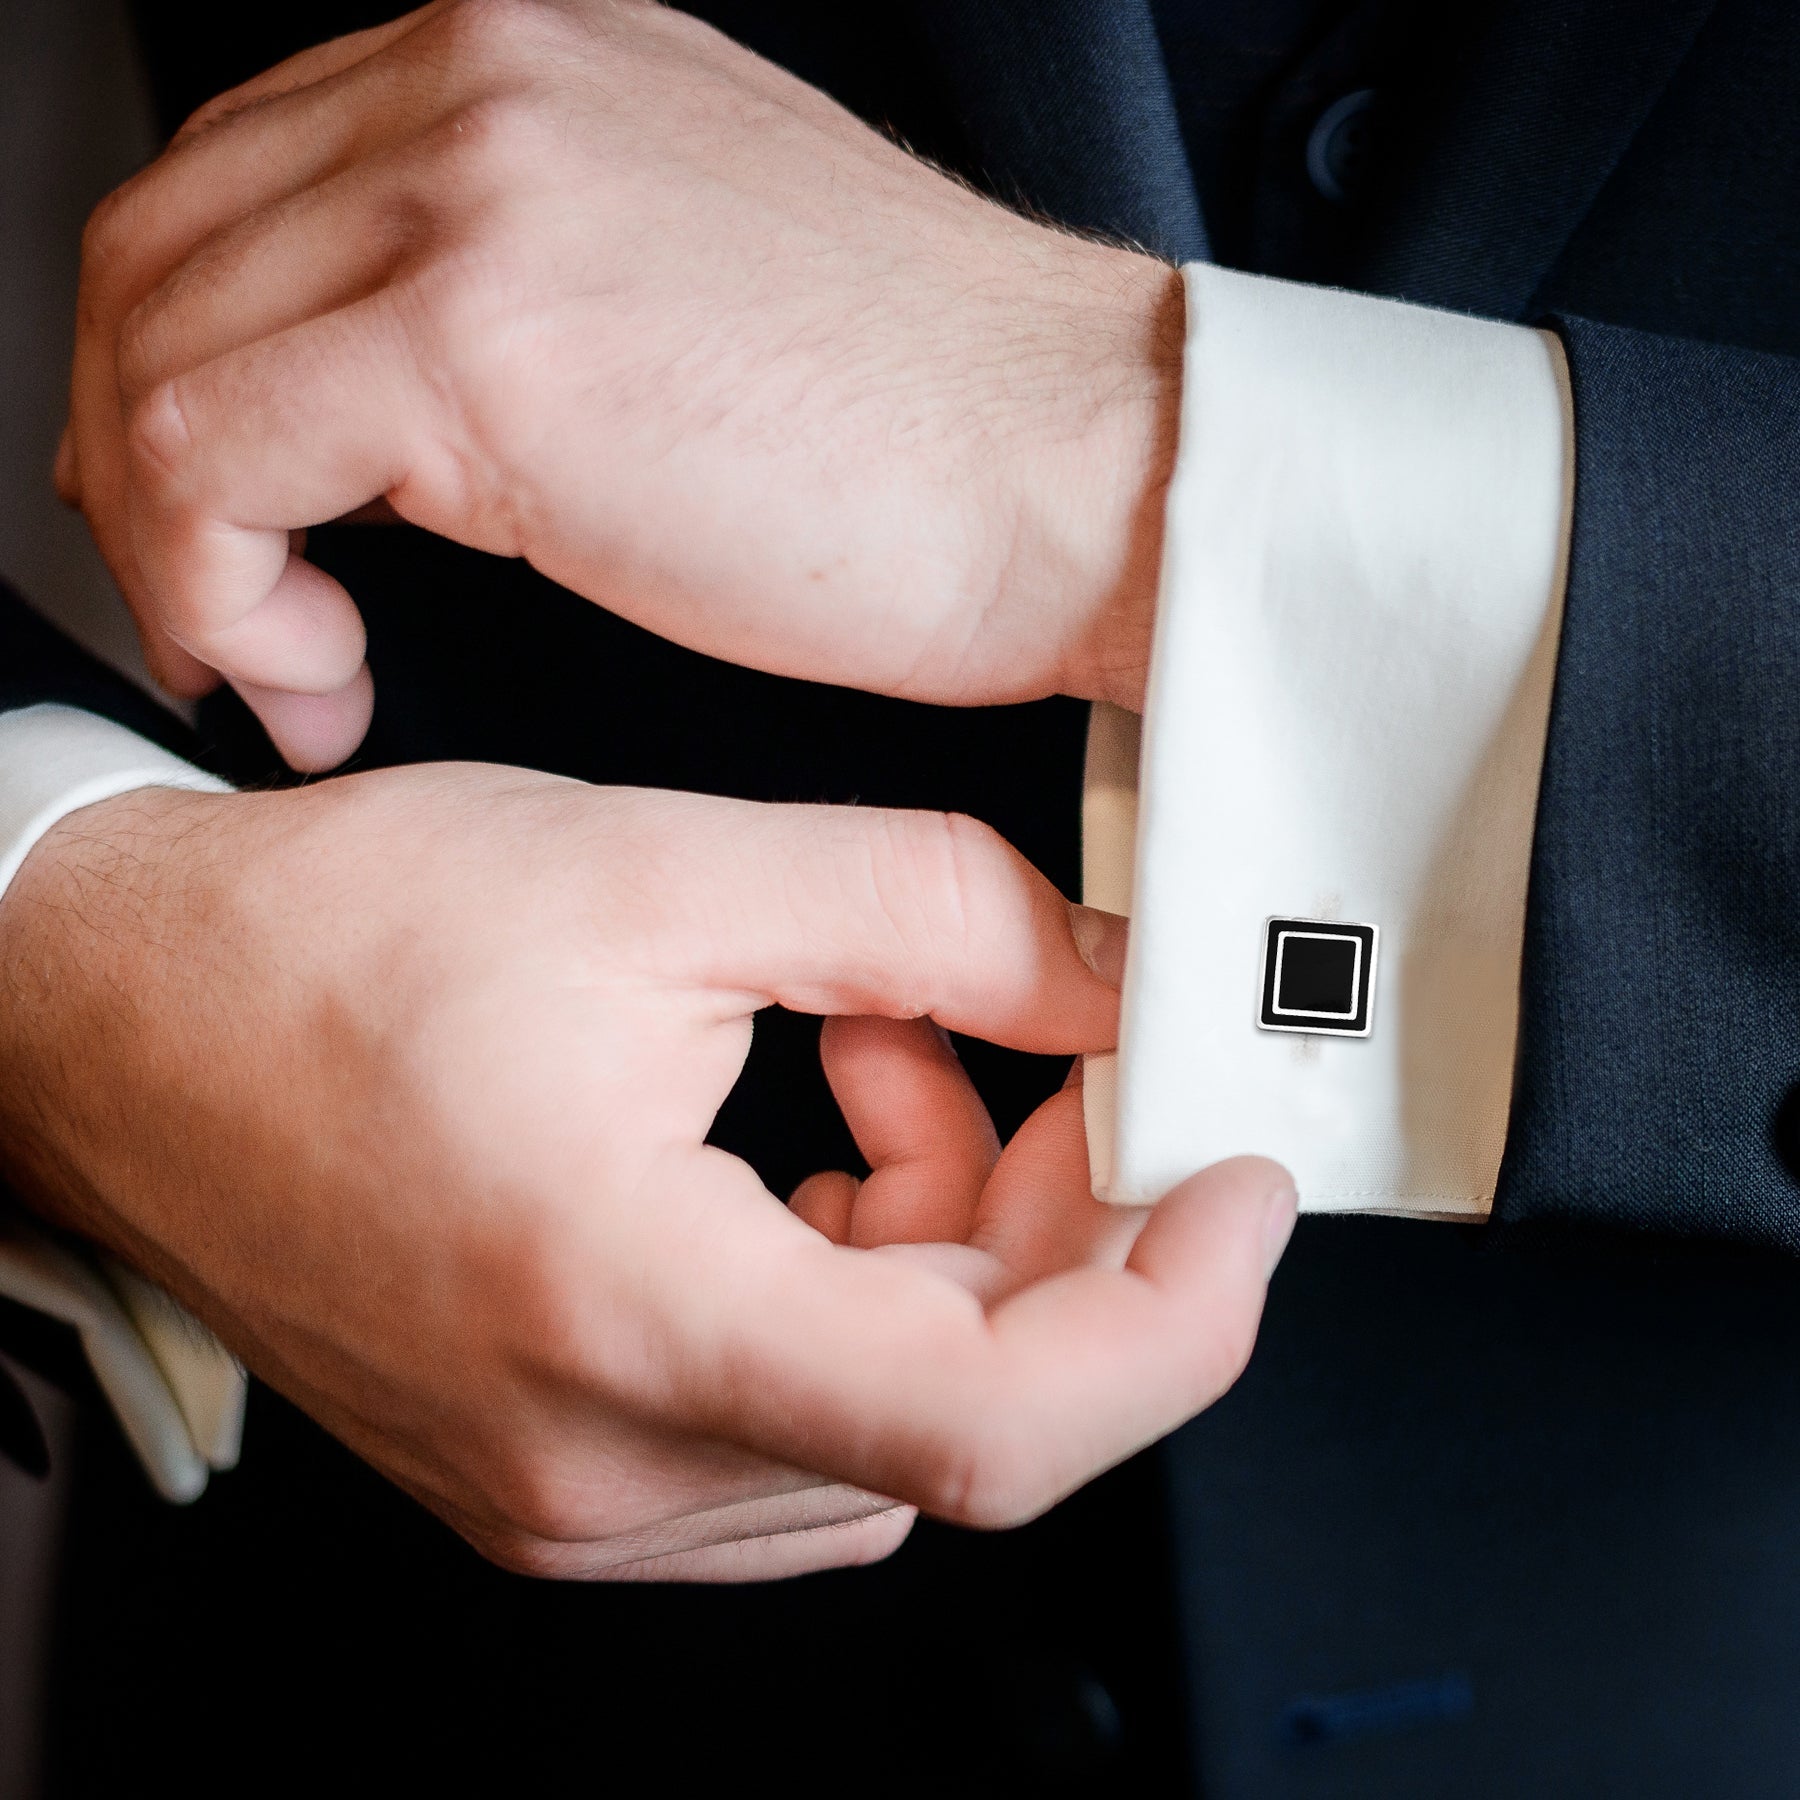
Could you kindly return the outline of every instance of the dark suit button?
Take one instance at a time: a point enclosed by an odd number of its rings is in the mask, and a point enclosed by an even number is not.
[[[1376,91],[1364,89],[1344,95],[1325,110],[1313,128],[1306,146],[1306,170],[1316,190],[1328,200],[1342,201],[1352,196],[1367,176],[1372,146],[1371,116]]]

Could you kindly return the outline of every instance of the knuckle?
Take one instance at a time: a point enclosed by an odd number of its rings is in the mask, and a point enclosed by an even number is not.
[[[211,97],[185,118],[171,139],[171,147],[184,145],[245,109],[251,103],[240,86]]]
[[[528,1247],[495,1244],[484,1261],[483,1305],[504,1349],[501,1354],[516,1390],[527,1398],[510,1415],[535,1417],[538,1423],[508,1425],[477,1450],[473,1475],[489,1511],[510,1534],[550,1544],[567,1544],[611,1537],[633,1525],[631,1489],[557,1424],[569,1396],[576,1395],[591,1419],[598,1420],[610,1409],[593,1342],[592,1290],[569,1272],[569,1256],[557,1252],[545,1231]],[[506,1321],[531,1320],[529,1339],[522,1342]]]
[[[129,182],[108,194],[98,202],[89,215],[82,232],[81,253],[84,267],[99,269],[111,263],[119,250],[128,240],[128,223],[133,211],[132,195],[134,183]]]
[[[463,1534],[472,1547],[486,1560],[507,1573],[542,1580],[558,1579],[566,1575],[569,1557],[566,1545],[537,1538],[526,1532],[502,1528],[497,1530],[465,1530]]]
[[[462,0],[444,15],[438,25],[444,55],[451,66],[476,70],[485,75],[542,62],[541,51],[559,34],[568,30],[557,9],[543,4],[541,0]]]
[[[977,893],[987,893],[1004,881],[1011,868],[1014,854],[998,832],[983,822],[963,813],[948,813],[943,818],[944,853],[949,865],[947,879],[959,904],[964,904]]]
[[[1005,842],[992,827],[970,815],[958,812],[948,812],[940,815],[941,831],[945,852],[961,866],[985,864],[997,855],[1005,855]]]
[[[589,1512],[579,1495],[571,1492],[559,1481],[546,1472],[536,1478],[515,1483],[509,1496],[511,1503],[505,1515],[514,1530],[546,1545],[569,1545],[603,1533],[590,1529]]]
[[[555,1548],[608,1534],[584,1485],[574,1478],[559,1457],[532,1446],[509,1446],[493,1455],[480,1483],[487,1502],[499,1523],[499,1534],[509,1541]]]
[[[511,187],[531,180],[551,149],[545,118],[526,92],[502,88],[482,93],[459,106],[448,116],[438,134],[438,153],[469,191]]]
[[[519,28],[527,8],[525,0],[461,0],[444,15],[441,28],[451,52],[465,52],[475,59],[485,62],[496,49],[505,45]]]
[[[117,339],[116,362],[121,399],[128,407],[154,383],[159,367],[158,345],[161,338],[158,327],[163,312],[157,295],[152,295],[132,306],[120,325]]]
[[[130,479],[136,488],[154,498],[166,496],[176,487],[192,438],[175,381],[158,383],[130,405],[125,422],[125,450]]]
[[[961,1441],[944,1446],[928,1484],[927,1510],[953,1523],[976,1529],[1006,1529],[1026,1522],[1048,1508],[1058,1493],[1045,1474],[1037,1450],[1018,1433],[990,1422]]]
[[[964,814],[920,813],[892,814],[887,867],[891,872],[881,897],[887,913],[903,931],[922,929],[933,944],[965,949],[976,922],[984,916],[1006,850],[992,828]]]
[[[144,239],[147,207],[146,186],[156,174],[155,166],[103,197],[88,216],[81,235],[78,307],[78,325],[85,331],[104,330],[108,322],[117,316],[122,299],[132,291],[138,248]]]

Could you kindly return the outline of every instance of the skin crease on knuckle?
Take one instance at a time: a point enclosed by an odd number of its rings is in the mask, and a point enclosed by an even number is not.
[[[987,997],[1010,995],[1009,1006],[1039,991],[1063,944],[1073,949],[1066,905],[1044,879],[986,824],[964,814],[904,814],[896,865],[900,873],[892,904],[901,941],[911,944],[922,972],[936,998],[954,971],[960,1006],[981,1009]],[[1075,1047],[1061,1036],[1068,1022],[1033,1025],[1036,1044],[1020,1039],[1020,1047],[1056,1052]]]
[[[171,380],[153,389],[132,407],[126,418],[125,439],[127,461],[134,490],[145,495],[158,509],[174,504],[180,494],[186,458],[194,444],[175,381]]]
[[[883,852],[872,860],[871,877],[877,896],[897,938],[908,947],[925,982],[934,986],[937,967],[971,964],[984,925],[1004,922],[1007,898],[992,874],[1004,855],[996,833],[968,816],[918,812],[888,814]],[[930,1011],[929,998],[917,1010]]]
[[[163,290],[159,290],[138,302],[127,312],[118,329],[116,363],[120,402],[128,418],[135,402],[149,392],[165,369],[165,359],[157,354],[160,338],[158,326],[165,313],[160,303]]]
[[[773,880],[767,892],[784,919],[784,935],[797,945],[815,934],[822,915],[838,920],[836,970],[815,990],[790,985],[785,1003],[801,1010],[879,1014],[896,1018],[916,1018],[931,1012],[937,998],[936,966],[943,950],[932,939],[932,904],[943,900],[935,885],[946,868],[941,815],[883,809],[829,808],[806,821],[805,849],[798,843],[773,869],[762,846],[747,844],[741,870],[753,886]]]

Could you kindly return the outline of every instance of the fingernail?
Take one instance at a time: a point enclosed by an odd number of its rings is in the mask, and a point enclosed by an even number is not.
[[[1291,1236],[1297,1215],[1297,1193],[1292,1184],[1280,1184],[1271,1191],[1265,1203],[1265,1215],[1263,1227],[1263,1246],[1266,1278],[1272,1275],[1279,1263]]]
[[[1071,902],[1069,907],[1072,935],[1081,959],[1096,976],[1114,988],[1122,987],[1128,938],[1128,922],[1124,917]]]

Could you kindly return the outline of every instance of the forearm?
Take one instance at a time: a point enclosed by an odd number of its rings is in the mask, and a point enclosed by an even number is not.
[[[95,1148],[121,1087],[106,1058],[142,997],[142,970],[126,966],[137,847],[153,841],[140,822],[202,797],[168,790],[219,786],[199,771],[105,720],[52,705],[0,716],[0,1028],[0,1175],[30,1205],[0,1217],[0,1293],[75,1327],[88,1361],[153,1484],[169,1499],[193,1499],[205,1486],[209,1469],[228,1467],[237,1459],[245,1392],[242,1372],[209,1332],[137,1271],[154,1265],[105,1207],[101,1166],[77,1147]],[[138,1129],[114,1129],[113,1155],[139,1161],[154,1150]]]
[[[67,814],[41,836],[0,898],[0,1069],[0,1152],[6,1177],[43,1218],[150,1266],[157,1254],[108,1200],[135,1159],[164,1156],[183,1133],[182,1114],[195,1100],[201,1070],[156,1067],[160,1039],[137,1040],[132,1017],[147,1002],[205,1006],[204,972],[189,952],[189,932],[175,933],[166,896],[155,932],[144,932],[147,895],[166,857],[185,839],[188,854],[220,802],[204,793],[185,793],[139,780],[131,788]],[[111,1071],[129,1055],[135,1080],[164,1088],[164,1104],[147,1110],[174,1137],[170,1143],[142,1141],[146,1117],[122,1115],[120,1086]],[[181,883],[181,906],[195,910],[193,930],[203,932],[207,895],[189,873]]]

